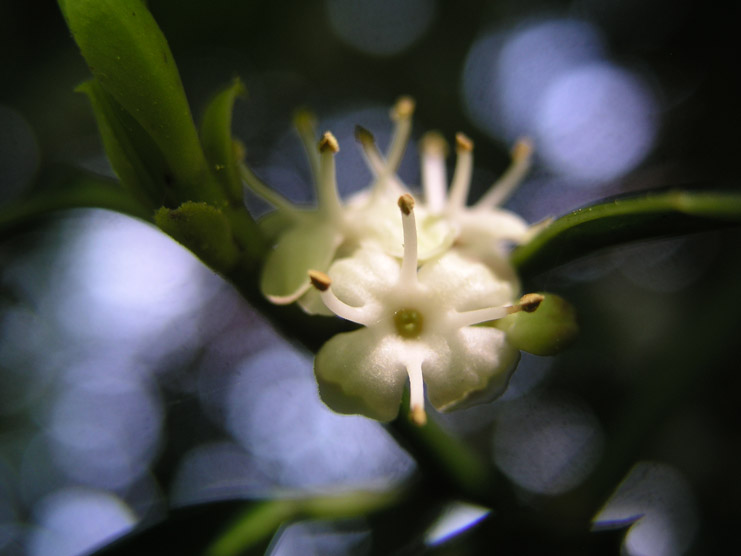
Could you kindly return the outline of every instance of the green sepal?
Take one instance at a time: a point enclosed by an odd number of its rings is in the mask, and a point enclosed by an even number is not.
[[[555,355],[573,343],[579,332],[575,311],[572,305],[559,296],[551,293],[541,293],[544,297],[537,309],[532,312],[521,311],[495,321],[494,325],[506,333],[508,342],[515,348],[537,355]]]
[[[92,73],[105,91],[111,95],[152,138],[173,172],[174,184],[180,200],[202,200],[215,203],[223,198],[216,182],[207,178],[206,163],[177,68],[165,38],[142,0],[58,0],[66,21]]]
[[[194,253],[210,267],[218,272],[227,272],[236,265],[240,257],[240,252],[233,239],[231,227],[228,218],[217,208],[202,202],[186,202],[176,209],[161,207],[155,214],[155,222],[162,230]]]
[[[246,90],[243,84],[238,78],[232,84],[213,98],[205,110],[200,129],[200,136],[206,158],[210,168],[226,192],[229,198],[241,203],[243,198],[243,187],[239,169],[239,154],[243,149],[233,140],[231,131],[233,107],[237,98],[246,95]]]
[[[85,94],[90,100],[107,155],[112,167],[124,186],[136,198],[152,210],[159,206],[173,204],[172,174],[161,152],[150,136],[128,112],[109,94],[105,91],[95,78],[78,86],[76,90]]]

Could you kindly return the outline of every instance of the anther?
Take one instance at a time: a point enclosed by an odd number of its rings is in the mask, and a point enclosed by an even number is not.
[[[525,160],[529,158],[532,154],[534,148],[532,142],[528,137],[524,137],[519,139],[518,139],[512,149],[511,154],[512,159],[516,162],[520,162]]]
[[[392,110],[391,114],[392,120],[406,119],[411,118],[415,109],[415,102],[410,96],[402,96],[397,101]]]
[[[432,131],[424,134],[420,141],[421,149],[424,153],[444,157],[447,155],[448,146],[446,141],[440,133]]]
[[[363,145],[371,144],[375,144],[375,139],[372,133],[365,128],[359,125],[355,125],[354,134],[355,139]]]
[[[399,207],[404,215],[410,215],[413,209],[415,202],[413,197],[409,194],[402,194],[399,198],[397,203]]]
[[[327,131],[323,135],[319,142],[318,148],[321,153],[329,151],[333,153],[339,152],[339,145],[335,137],[331,132]]]
[[[327,291],[331,284],[331,278],[326,274],[320,271],[313,270],[309,270],[308,273],[311,282],[314,287],[321,292]]]
[[[459,132],[455,135],[456,143],[456,148],[458,152],[462,151],[469,152],[473,150],[473,141],[464,134]]]
[[[307,109],[303,108],[298,108],[295,112],[293,116],[293,123],[295,127],[302,130],[307,129],[311,129],[315,126],[316,122],[316,118],[314,114]]]
[[[423,426],[427,423],[427,418],[426,413],[423,406],[416,405],[411,408],[410,413],[410,418],[413,423],[418,426]]]
[[[544,297],[542,294],[534,293],[530,293],[522,296],[519,303],[523,311],[531,313],[538,309],[539,306],[544,299]]]

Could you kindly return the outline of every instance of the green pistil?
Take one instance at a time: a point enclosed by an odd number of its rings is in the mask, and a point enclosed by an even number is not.
[[[405,338],[416,338],[421,334],[423,325],[423,318],[420,312],[415,309],[402,309],[394,312],[394,324],[399,335]]]

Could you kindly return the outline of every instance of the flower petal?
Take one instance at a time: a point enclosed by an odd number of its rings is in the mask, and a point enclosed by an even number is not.
[[[287,304],[296,300],[309,289],[308,271],[312,269],[326,271],[342,238],[333,225],[312,222],[311,225],[306,224],[298,225],[282,234],[274,250],[267,257],[262,273],[260,287],[263,294],[271,301],[278,304]]]
[[[350,256],[338,260],[331,265],[328,273],[332,281],[333,291],[338,298],[349,305],[358,307],[379,299],[384,296],[398,279],[400,268],[400,262],[379,248],[369,245],[369,246],[358,249]]]
[[[382,421],[390,421],[396,417],[407,380],[406,368],[400,358],[404,351],[403,340],[380,327],[372,327],[335,335],[318,352],[315,359],[314,367],[321,398],[325,404],[338,413],[351,414],[359,414]]]
[[[442,359],[424,361],[423,366],[423,373],[430,402],[437,410],[446,410],[463,405],[470,401],[486,402],[503,393],[519,359],[519,351],[509,345],[504,334],[494,328],[478,326],[467,326],[446,338],[450,351],[450,359],[447,363]],[[478,399],[484,392],[486,399]]]
[[[504,305],[510,302],[517,297],[519,285],[513,280],[514,272],[510,272],[503,276],[496,275],[492,269],[456,250],[451,250],[444,255],[423,265],[418,272],[418,280],[432,292],[439,307],[451,307],[458,311],[464,311]]]
[[[518,215],[509,211],[498,209],[489,210],[471,209],[459,212],[456,219],[461,227],[461,234],[458,240],[463,243],[474,242],[482,242],[491,246],[491,242],[506,240],[519,243],[526,239],[529,229],[528,224]]]

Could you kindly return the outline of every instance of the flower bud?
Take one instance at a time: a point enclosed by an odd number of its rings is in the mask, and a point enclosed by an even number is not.
[[[516,348],[537,355],[555,355],[570,345],[576,338],[578,334],[578,326],[574,309],[569,303],[559,296],[551,293],[543,293],[543,299],[535,311],[531,312],[524,311],[518,312],[496,321],[495,326],[506,333],[508,342]]]

